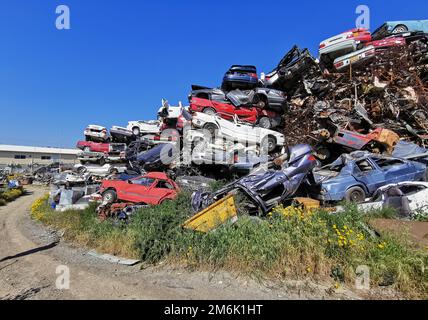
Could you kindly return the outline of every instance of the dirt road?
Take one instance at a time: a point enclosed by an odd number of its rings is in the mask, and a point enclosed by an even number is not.
[[[46,193],[46,188],[28,187],[28,194],[5,207],[0,208],[0,299],[167,299],[217,299],[221,300],[240,299],[350,299],[358,298],[355,294],[343,290],[333,294],[327,293],[328,286],[316,285],[307,282],[263,283],[244,278],[238,278],[224,272],[189,272],[173,268],[155,267],[142,270],[140,265],[129,267],[110,263],[88,255],[86,249],[76,248],[59,240],[56,234],[30,218],[29,209],[33,201]],[[62,267],[57,271],[58,266],[66,266],[70,274],[70,289],[57,289],[56,283],[59,276],[64,275]]]

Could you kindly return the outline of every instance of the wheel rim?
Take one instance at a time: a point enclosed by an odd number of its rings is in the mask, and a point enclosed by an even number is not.
[[[268,147],[269,151],[273,151],[273,150],[275,147],[275,143],[273,139],[268,139]]]
[[[134,128],[133,130],[133,134],[137,136],[140,134],[140,130],[138,128]]]
[[[259,126],[266,129],[269,129],[271,125],[270,124],[270,120],[267,118],[261,118],[259,121]]]
[[[217,128],[213,125],[207,125],[206,124],[205,129],[209,131],[211,135],[214,135]]]
[[[111,202],[113,201],[113,197],[112,194],[108,193],[104,195],[104,201],[107,202]]]
[[[360,192],[358,191],[353,191],[351,194],[351,201],[354,202],[361,202],[363,197],[362,196]]]

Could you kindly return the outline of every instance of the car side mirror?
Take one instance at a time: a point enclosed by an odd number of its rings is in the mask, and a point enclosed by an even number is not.
[[[128,185],[129,184],[132,184],[132,181],[131,180],[127,180]]]

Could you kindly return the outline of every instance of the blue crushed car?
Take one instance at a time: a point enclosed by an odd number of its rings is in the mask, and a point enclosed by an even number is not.
[[[421,32],[428,33],[428,20],[412,20],[408,21],[396,21],[386,22],[380,27],[373,32],[372,35],[373,40],[377,40],[382,39],[390,35],[394,34],[398,34],[408,32],[416,32],[420,31]]]
[[[226,73],[223,79],[222,88],[225,91],[229,91],[235,89],[252,89],[257,87],[259,81],[257,73],[257,70],[255,66],[239,65],[233,65]]]
[[[368,197],[372,196],[375,191],[381,187],[389,184],[407,181],[428,181],[428,173],[426,165],[421,163],[388,156],[376,155],[366,152],[357,151],[350,154],[343,154],[334,162],[324,167],[313,170],[312,175],[314,185],[311,192],[314,197],[325,202],[333,202],[344,201],[361,203]]]

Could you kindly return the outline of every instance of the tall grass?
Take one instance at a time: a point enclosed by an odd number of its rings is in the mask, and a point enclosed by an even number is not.
[[[309,213],[296,208],[276,207],[266,219],[256,219],[246,216],[241,216],[236,224],[226,224],[207,234],[182,229],[181,225],[189,217],[190,209],[189,195],[182,192],[176,200],[144,209],[134,216],[128,225],[118,225],[110,221],[100,222],[96,216],[93,208],[83,211],[73,211],[62,213],[56,213],[49,208],[44,198],[33,210],[33,217],[64,231],[66,238],[89,247],[93,247],[108,253],[140,258],[148,263],[156,263],[166,261],[194,269],[197,268],[224,269],[249,275],[273,278],[329,280],[335,282],[354,283],[356,276],[356,268],[361,265],[369,266],[372,286],[389,286],[399,291],[407,297],[427,298],[428,280],[424,267],[428,262],[428,252],[413,247],[401,239],[388,235],[380,238],[369,232],[366,222],[370,215],[362,215],[353,207],[347,207],[344,213],[332,214],[321,210]],[[389,212],[375,212],[371,215],[390,216]]]

